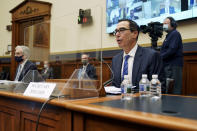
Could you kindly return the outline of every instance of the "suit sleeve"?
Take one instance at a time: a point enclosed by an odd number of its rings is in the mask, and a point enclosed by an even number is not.
[[[112,80],[112,86],[116,86],[116,85],[114,78],[115,80],[115,76]],[[114,71],[114,59],[112,59],[112,66],[111,64],[112,68],[113,73]]]
[[[170,38],[168,42],[170,42],[166,45],[168,45],[168,47],[165,51],[161,53],[161,57],[164,59],[166,59],[170,57],[175,54],[178,48],[181,41],[180,42],[181,38],[181,37],[179,33],[177,32],[178,33],[174,33]]]
[[[118,75],[115,70],[116,70],[116,68],[115,64],[116,66],[115,62],[116,64],[115,59],[116,58],[112,59],[112,70],[114,74],[113,73],[114,78],[112,80],[112,86],[119,87],[120,87],[120,83],[118,81],[117,77]]]

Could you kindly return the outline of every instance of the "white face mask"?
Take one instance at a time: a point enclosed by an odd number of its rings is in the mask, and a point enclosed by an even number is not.
[[[168,31],[168,24],[163,24],[163,29],[164,31]]]

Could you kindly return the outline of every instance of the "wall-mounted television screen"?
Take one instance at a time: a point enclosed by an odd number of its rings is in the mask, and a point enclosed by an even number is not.
[[[181,20],[190,18],[197,17],[197,0],[107,0],[106,3],[106,17],[107,27],[106,29],[107,33],[112,33],[115,29],[119,19],[123,19],[124,18],[133,20],[139,24],[137,25],[147,25],[147,23],[154,22],[160,22],[162,23],[165,18],[169,16],[171,16],[177,20]]]

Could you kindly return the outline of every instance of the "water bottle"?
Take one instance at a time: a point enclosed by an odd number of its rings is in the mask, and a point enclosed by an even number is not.
[[[121,84],[121,92],[122,100],[130,100],[131,98],[131,90],[132,86],[130,80],[129,81],[129,76],[128,75],[124,75],[124,79]]]
[[[147,74],[142,74],[142,78],[139,83],[139,91],[140,97],[146,97],[150,96],[150,82],[147,78]]]
[[[150,88],[151,96],[153,99],[157,99],[161,98],[161,84],[159,80],[158,79],[158,75],[152,75],[152,79],[150,83]]]

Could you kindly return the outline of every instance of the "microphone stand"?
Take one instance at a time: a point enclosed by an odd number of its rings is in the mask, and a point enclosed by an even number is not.
[[[112,78],[104,82],[103,85],[104,87],[112,83],[113,79],[114,79],[114,75],[112,70],[108,63],[104,62],[106,61],[101,58],[101,62],[102,62],[107,65],[107,66],[110,70],[112,75]]]

